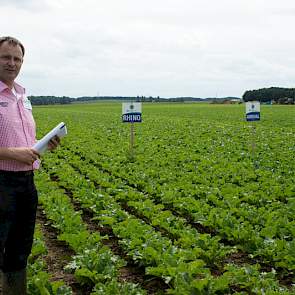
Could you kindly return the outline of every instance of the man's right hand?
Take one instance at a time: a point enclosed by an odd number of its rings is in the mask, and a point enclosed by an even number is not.
[[[31,148],[20,148],[14,147],[16,148],[4,148],[0,149],[0,159],[5,160],[16,160],[16,161],[24,163],[28,165],[32,165],[33,162],[37,160],[40,156],[38,152]]]

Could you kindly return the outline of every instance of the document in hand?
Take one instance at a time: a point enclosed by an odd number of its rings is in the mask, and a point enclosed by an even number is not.
[[[38,154],[43,154],[48,148],[48,144],[51,139],[56,136],[57,136],[60,138],[65,137],[63,136],[67,135],[67,130],[66,126],[64,122],[61,122],[54,128],[49,132],[40,140],[33,146],[34,149],[40,153]]]

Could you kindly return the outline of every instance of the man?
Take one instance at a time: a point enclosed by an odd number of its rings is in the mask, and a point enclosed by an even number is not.
[[[33,172],[38,166],[38,162],[39,154],[32,147],[36,141],[35,124],[32,114],[32,108],[30,102],[25,94],[25,89],[14,81],[19,73],[22,65],[25,52],[24,46],[16,39],[12,37],[0,37],[0,272],[2,269],[2,287],[4,295],[19,295],[26,294],[26,271],[27,259],[31,251],[34,231],[37,205],[38,199],[33,177]],[[49,149],[53,149],[59,144],[59,138],[54,138],[49,145]]]

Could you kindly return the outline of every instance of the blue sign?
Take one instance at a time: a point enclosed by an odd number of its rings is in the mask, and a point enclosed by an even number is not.
[[[142,118],[141,103],[135,102],[128,102],[122,104],[122,121],[125,122],[133,123],[138,122],[142,122]]]
[[[256,101],[252,101],[254,102],[246,102],[246,120],[249,121],[259,121],[260,119],[260,103]]]
[[[259,121],[260,119],[260,112],[250,112],[252,113],[247,113],[246,116],[246,120],[249,121]]]
[[[125,122],[132,122],[130,123],[138,122],[142,122],[142,118],[141,113],[134,112],[134,113],[123,114],[122,117],[122,121]]]

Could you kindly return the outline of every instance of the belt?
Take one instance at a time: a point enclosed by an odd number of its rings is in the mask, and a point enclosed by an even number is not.
[[[33,170],[23,171],[12,171],[0,170],[0,175],[13,176],[19,177],[24,176],[30,176],[34,174]]]

